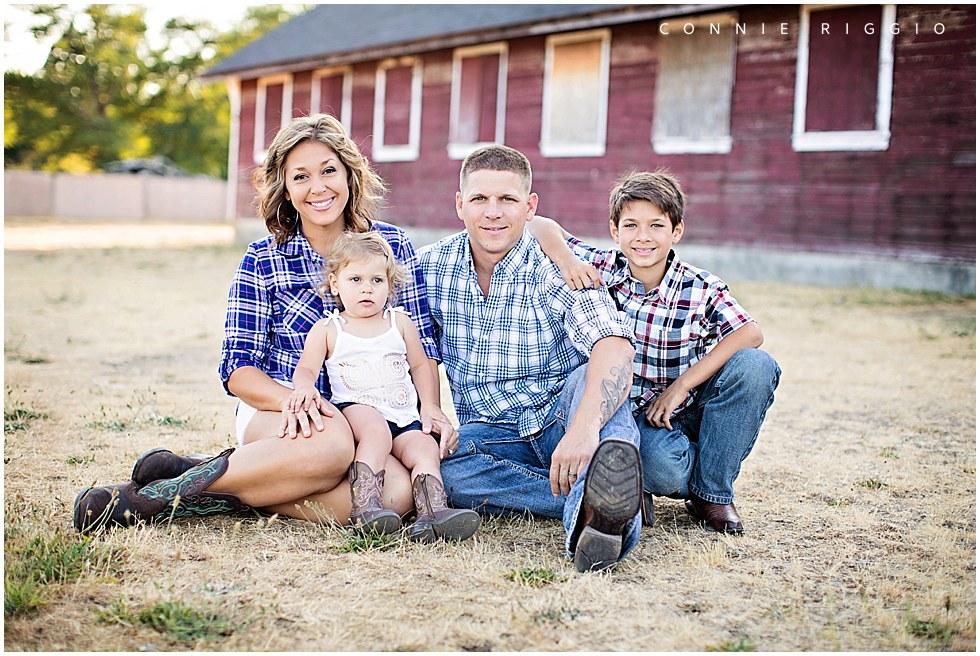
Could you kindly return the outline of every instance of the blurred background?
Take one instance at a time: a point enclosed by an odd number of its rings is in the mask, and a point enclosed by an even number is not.
[[[401,5],[353,4],[200,6],[172,3],[147,5],[20,5],[4,7],[5,218],[228,224],[243,244],[266,233],[255,214],[250,176],[277,130],[294,116],[327,111],[339,118],[391,188],[383,218],[408,229],[419,246],[461,227],[452,208],[460,161],[483,143],[501,142],[525,152],[533,165],[540,213],[554,217],[576,235],[608,244],[607,192],[626,170],[669,168],[689,197],[680,257],[730,279],[913,289],[972,295],[976,292],[976,8],[968,5],[587,5]]]

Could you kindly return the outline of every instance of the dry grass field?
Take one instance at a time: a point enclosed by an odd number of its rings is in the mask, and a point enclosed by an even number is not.
[[[216,373],[227,288],[242,250],[225,244],[110,248],[110,239],[73,249],[25,250],[27,233],[8,225],[5,251],[4,488],[5,649],[15,651],[706,651],[975,651],[976,640],[976,301],[929,294],[729,282],[766,332],[766,348],[784,368],[782,382],[755,451],[746,462],[735,492],[748,533],[738,539],[705,533],[685,515],[681,501],[659,500],[656,527],[644,528],[641,544],[618,569],[598,575],[579,574],[560,552],[564,534],[558,522],[521,518],[488,520],[474,539],[463,544],[426,546],[399,539],[385,543],[353,539],[336,527],[247,515],[181,520],[80,539],[71,528],[71,503],[81,486],[123,481],[139,452],[162,444],[178,451],[215,452],[233,443],[233,401],[224,394]]]

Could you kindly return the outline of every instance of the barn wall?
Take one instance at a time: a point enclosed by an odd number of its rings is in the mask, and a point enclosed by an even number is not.
[[[650,141],[657,70],[657,22],[643,22],[613,27],[606,150],[604,157],[545,158],[540,153],[545,36],[510,41],[505,142],[525,153],[531,160],[540,213],[559,219],[570,231],[585,236],[606,235],[608,189],[623,170],[667,167],[679,178],[689,197],[685,242],[704,245],[749,246],[826,253],[929,257],[965,261],[975,261],[975,152],[976,42],[975,7],[897,5],[899,34],[895,36],[890,148],[880,152],[796,152],[791,145],[800,14],[798,6],[747,6],[738,10],[738,22],[746,25],[746,33],[737,36],[735,80],[731,111],[733,146],[728,154],[656,155]],[[406,226],[451,230],[462,228],[453,207],[460,162],[447,154],[452,52],[444,49],[423,55],[422,138],[417,162],[377,162],[375,166],[391,186],[385,218]],[[376,62],[354,65],[352,136],[370,156]],[[255,106],[255,83],[242,84],[240,182],[250,164]],[[309,75],[294,76],[294,109],[309,106]],[[253,216],[251,186],[239,185],[239,216]],[[931,31],[938,21],[946,28],[941,36]]]

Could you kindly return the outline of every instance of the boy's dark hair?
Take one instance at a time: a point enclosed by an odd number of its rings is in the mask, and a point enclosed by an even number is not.
[[[669,217],[674,229],[684,218],[685,195],[676,179],[665,169],[659,169],[655,172],[640,172],[632,171],[621,177],[612,190],[609,198],[610,220],[618,226],[625,205],[637,201],[646,201],[651,203]]]
[[[524,193],[530,193],[532,176],[530,162],[521,152],[506,146],[497,144],[493,144],[478,149],[466,157],[461,166],[460,179],[460,187],[462,191],[466,178],[473,172],[483,170],[512,172],[518,174],[524,184]]]

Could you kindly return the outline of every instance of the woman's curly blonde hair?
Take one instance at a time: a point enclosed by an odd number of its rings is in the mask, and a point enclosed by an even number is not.
[[[370,229],[387,189],[383,180],[376,174],[340,122],[331,115],[320,114],[295,118],[280,130],[269,147],[265,160],[253,173],[252,180],[257,192],[258,213],[278,245],[285,244],[299,231],[299,216],[286,198],[285,165],[287,156],[299,143],[316,142],[324,144],[336,154],[346,168],[350,197],[344,211],[345,230],[363,233]]]

